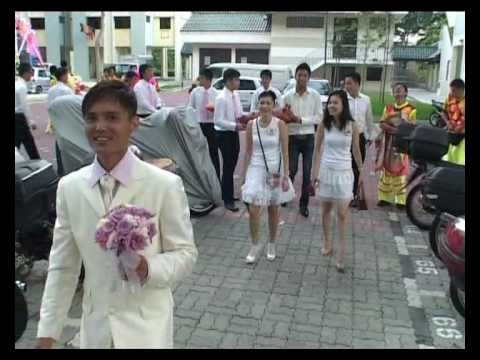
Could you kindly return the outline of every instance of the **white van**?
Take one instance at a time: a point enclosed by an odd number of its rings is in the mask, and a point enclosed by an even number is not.
[[[290,80],[294,78],[292,69],[287,65],[252,64],[246,63],[215,63],[207,67],[213,72],[214,80],[222,78],[224,71],[229,68],[237,69],[242,77],[249,77],[260,78],[261,71],[267,69],[272,72],[272,81],[271,85],[281,91],[287,86]]]

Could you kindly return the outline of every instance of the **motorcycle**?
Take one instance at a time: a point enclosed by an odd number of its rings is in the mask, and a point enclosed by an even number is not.
[[[447,213],[453,216],[464,216],[465,212],[465,167],[460,165],[452,164],[453,166],[446,168],[438,168],[431,171],[425,178],[423,190],[424,195],[435,210],[436,214],[429,233],[429,240],[431,248],[436,257],[440,259],[438,248],[438,238],[443,232],[445,223],[442,219],[442,213]]]
[[[429,122],[431,126],[441,128],[446,128],[447,124],[443,118],[442,117],[442,113],[444,113],[443,104],[444,103],[434,100],[432,100],[432,105],[434,109],[432,113],[430,114],[429,118]]]
[[[17,342],[22,336],[27,326],[28,320],[28,310],[27,303],[25,299],[24,292],[26,292],[26,283],[16,279],[15,284],[15,342]]]
[[[419,228],[423,230],[433,230],[440,211],[447,211],[451,209],[448,204],[438,204],[436,200],[438,195],[432,193],[428,194],[424,189],[429,182],[429,175],[433,173],[437,168],[456,169],[460,169],[464,170],[464,166],[441,160],[439,161],[424,161],[418,160],[414,162],[415,168],[411,174],[407,182],[408,187],[417,180],[416,185],[412,187],[407,196],[406,203],[406,214],[410,221]]]
[[[465,317],[465,217],[457,217],[447,213],[442,213],[439,218],[440,226],[442,230],[439,234],[437,241],[438,252],[440,258],[447,268],[450,276],[449,294],[453,305],[462,317]]]
[[[23,281],[28,276],[36,260],[48,260],[53,236],[53,228],[56,217],[55,207],[56,199],[56,191],[59,179],[52,165],[44,160],[28,160],[15,163],[15,250],[16,276]]]

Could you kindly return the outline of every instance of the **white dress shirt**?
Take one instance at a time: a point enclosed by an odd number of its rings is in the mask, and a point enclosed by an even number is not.
[[[297,116],[301,117],[302,121],[301,124],[295,123],[288,123],[288,129],[289,135],[299,135],[314,134],[315,130],[314,125],[318,125],[321,121],[323,117],[323,110],[321,98],[317,91],[309,87],[306,90],[301,96],[296,92],[296,87],[287,92],[283,97],[284,105],[289,104],[293,113]]]
[[[141,79],[136,83],[134,87],[134,91],[136,95],[138,107],[137,110],[137,114],[144,115],[153,113],[157,111],[162,105],[161,99],[157,93],[154,86],[143,79]]]
[[[276,97],[275,105],[275,109],[279,109],[283,108],[283,105],[282,96],[279,90],[271,86],[267,89],[266,89],[262,86],[258,88],[252,96],[250,109],[250,113],[258,110],[259,100],[259,95],[264,92],[267,91],[272,91],[275,93]]]
[[[67,85],[62,82],[58,82],[57,84],[49,89],[47,97],[48,107],[50,107],[52,102],[57,98],[62,96],[69,95],[73,95],[75,94],[73,90]]]
[[[219,93],[215,101],[214,121],[215,127],[214,125],[215,130],[222,131],[236,131],[237,125],[237,119],[241,117],[243,114],[242,108],[239,96],[237,92],[233,92],[225,87],[224,90]]]
[[[351,114],[355,122],[360,133],[364,133],[366,139],[369,140],[373,139],[374,135],[375,127],[373,120],[373,116],[371,102],[369,96],[360,93],[356,98],[352,97],[347,91],[347,95]]]
[[[214,115],[213,112],[207,111],[205,107],[209,103],[215,104],[215,100],[219,93],[216,89],[211,86],[207,90],[203,87],[197,87],[191,92],[188,106],[192,107],[196,110],[197,120],[200,123],[213,123],[213,119]],[[208,100],[207,104],[205,104],[205,93],[207,93]]]
[[[27,83],[23,78],[19,78],[15,83],[15,113],[23,113],[27,119],[30,124],[31,122],[31,115],[30,108],[27,102],[27,96],[28,92]]]

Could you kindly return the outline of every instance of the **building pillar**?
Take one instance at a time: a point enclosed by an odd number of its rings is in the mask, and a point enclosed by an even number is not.
[[[104,47],[104,63],[109,64],[114,63],[115,56],[116,50],[115,52],[114,33],[114,25],[112,12],[104,12],[104,29],[103,33]]]
[[[74,45],[73,57],[69,64],[71,67],[73,72],[79,75],[83,79],[90,79],[89,66],[89,59],[88,40],[84,33],[80,31],[81,29],[80,24],[86,24],[86,17],[84,12],[72,12],[72,41]]]
[[[45,33],[49,35],[46,38],[46,48],[47,58],[46,62],[59,66],[61,61],[60,47],[61,45],[61,34],[63,34],[62,23],[61,25],[59,19],[61,12],[45,12]]]
[[[146,17],[145,12],[131,12],[131,55],[146,55]]]
[[[235,63],[236,61],[236,50],[233,46],[231,49],[231,63]]]

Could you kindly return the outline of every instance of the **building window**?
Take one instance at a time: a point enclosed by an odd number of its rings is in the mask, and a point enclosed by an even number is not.
[[[379,67],[368,67],[367,70],[367,75],[366,80],[369,81],[381,81],[383,68]]]
[[[324,26],[324,17],[287,17],[286,23],[286,27],[289,28],[323,28]]]
[[[45,19],[43,18],[30,18],[31,26],[32,29],[35,30],[45,30]]]
[[[380,31],[384,31],[386,27],[386,19],[383,17],[373,17],[369,19],[369,28],[372,29],[376,29]]]
[[[101,29],[101,17],[87,17],[87,25],[95,29]]]
[[[162,30],[171,29],[171,18],[167,17],[161,17],[160,20],[160,29]]]
[[[114,17],[115,27],[117,29],[129,29],[131,28],[130,21],[130,17]]]
[[[146,16],[146,23],[150,23],[150,18],[151,20],[150,16]]]
[[[59,22],[60,24],[64,24],[65,22],[65,17],[63,16],[59,16]]]
[[[445,80],[448,81],[449,79],[450,68],[451,64],[451,60],[448,60],[447,62],[446,71],[446,75]]]

